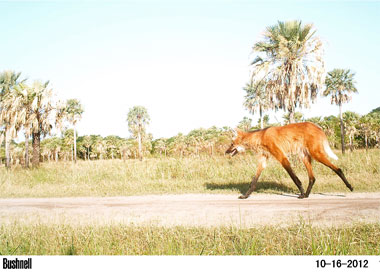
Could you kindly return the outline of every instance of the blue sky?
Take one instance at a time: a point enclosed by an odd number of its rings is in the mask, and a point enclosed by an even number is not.
[[[180,132],[186,133],[195,128],[215,126],[236,126],[244,116],[250,116],[256,123],[257,117],[250,115],[242,106],[244,94],[242,88],[248,80],[252,45],[259,40],[266,27],[275,24],[279,20],[301,20],[305,23],[313,23],[319,36],[325,44],[325,62],[327,71],[337,68],[348,68],[356,73],[355,77],[359,94],[354,96],[352,102],[344,106],[344,110],[349,110],[364,114],[380,105],[380,88],[378,83],[380,56],[379,52],[380,2],[373,1],[170,1],[6,1],[0,2],[2,38],[0,45],[0,71],[7,69],[18,71],[30,80],[49,80],[60,99],[77,98],[84,104],[85,112],[78,126],[79,134],[91,134],[129,136],[126,119],[127,111],[136,104],[146,106],[151,117],[151,123],[148,128],[155,138],[173,136]],[[308,117],[338,114],[338,107],[330,105],[328,98],[318,98],[318,102],[302,112]],[[279,120],[284,112],[279,112],[274,115]]]

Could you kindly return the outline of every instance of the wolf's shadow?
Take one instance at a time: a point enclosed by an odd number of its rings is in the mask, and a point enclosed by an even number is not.
[[[238,183],[206,183],[205,185],[208,190],[239,190],[240,193],[243,194],[249,189],[250,183],[248,182],[242,182]],[[283,193],[296,193],[296,188],[292,188],[280,183],[273,182],[259,181],[257,184],[255,192],[262,192],[268,190],[272,190],[277,191]]]

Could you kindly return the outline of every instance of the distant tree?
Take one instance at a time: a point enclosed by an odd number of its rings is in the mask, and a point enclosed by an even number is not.
[[[315,116],[317,117],[313,117],[306,119],[306,121],[311,122],[320,126],[321,126],[322,121],[322,117],[320,116]]]
[[[85,148],[86,148],[86,152],[85,159],[90,160],[90,148],[92,144],[92,141],[90,136],[87,135],[83,137],[82,143]]]
[[[378,112],[379,114],[380,112],[380,107],[378,107],[374,109],[370,112],[370,114]]]
[[[136,139],[137,137],[138,144],[138,148],[139,158],[141,161],[143,157],[142,146],[142,140],[145,133],[145,126],[149,124],[150,118],[147,111],[145,107],[139,106],[135,106],[129,110],[127,117],[128,127],[129,125],[129,130]]]
[[[366,151],[367,151],[369,146],[369,142],[371,135],[373,123],[373,120],[371,116],[369,115],[365,115],[360,118],[360,131],[361,133],[364,137],[364,143]]]
[[[238,127],[239,128],[245,131],[249,131],[251,129],[252,125],[252,119],[251,119],[247,117],[243,117],[243,120],[239,122]]]
[[[296,122],[297,123],[302,122],[304,119],[303,114],[300,112],[295,112],[293,115],[293,122],[291,122],[291,118],[290,113],[285,114],[284,113],[283,118],[285,122],[285,124],[288,124]]]
[[[54,159],[57,163],[59,159],[59,153],[62,147],[62,140],[60,138],[56,137],[52,137],[51,140],[50,145],[52,152],[54,155]]]
[[[74,147],[73,149],[74,141],[74,130],[72,129],[67,129],[63,131],[63,143],[66,155],[66,160],[68,156],[69,153],[72,161],[74,160]]]
[[[259,125],[260,123],[260,128],[263,129],[261,128],[268,127],[270,124],[269,120],[270,121],[269,115],[265,114],[267,115],[262,116],[264,117],[259,118],[258,123]]]
[[[357,128],[356,128],[359,122],[360,116],[360,115],[354,112],[347,111],[343,113],[343,119],[345,126],[349,139],[349,144],[351,152],[353,151],[354,142],[354,138],[357,133]]]
[[[369,114],[372,118],[373,122],[372,129],[373,127],[373,133],[375,137],[378,147],[379,149],[380,147],[380,107],[378,111],[376,110],[370,112]]]
[[[252,64],[252,74],[251,79],[254,86],[264,85],[263,87],[265,95],[271,106],[274,110],[281,109],[289,113],[289,118],[290,124],[294,122],[294,115],[296,107],[309,107],[311,102],[315,100],[319,91],[323,88],[325,71],[324,67],[322,43],[320,39],[315,36],[315,31],[312,24],[303,25],[301,21],[294,21],[280,22],[280,20],[277,24],[266,28],[264,35],[264,40],[254,44],[253,49],[257,55]]]
[[[354,75],[349,69],[345,70],[346,69],[335,69],[329,72],[325,82],[326,84],[326,89],[323,94],[325,96],[331,96],[331,103],[339,106],[339,115],[340,121],[341,137],[342,153],[345,154],[345,143],[344,138],[345,135],[343,118],[342,113],[342,105],[350,101],[352,93],[357,93],[357,90],[355,86]]]
[[[324,117],[319,124],[323,129],[328,138],[329,141],[336,149],[337,145],[336,138],[337,132],[337,128],[339,131],[339,128],[337,126],[338,122],[338,118],[336,116],[332,115],[330,116]]]
[[[168,148],[167,139],[163,138],[159,138],[161,139],[157,139],[154,143],[154,150],[157,150],[161,156],[162,152],[166,158],[167,154],[167,150]]]
[[[121,138],[117,136],[111,135],[104,138],[105,142],[106,140],[107,148],[107,153],[111,155],[111,159],[114,159],[117,154],[118,156],[119,147],[121,144],[120,139],[121,141]]]

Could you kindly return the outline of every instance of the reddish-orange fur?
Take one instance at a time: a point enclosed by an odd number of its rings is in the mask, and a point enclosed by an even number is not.
[[[279,161],[288,173],[300,191],[300,198],[308,197],[315,181],[311,163],[312,159],[316,160],[330,168],[341,178],[348,188],[352,191],[353,189],[340,169],[330,162],[327,156],[336,157],[331,150],[328,144],[327,137],[321,128],[310,122],[304,122],[278,127],[271,127],[264,129],[250,132],[236,131],[236,135],[230,147],[226,152],[234,155],[243,149],[249,149],[257,152],[259,158],[259,162],[255,176],[247,193],[239,198],[246,198],[255,190],[257,181],[266,165],[266,161],[270,155]],[[309,178],[309,184],[305,194],[302,184],[291,168],[288,157],[291,154],[299,155],[307,170]]]

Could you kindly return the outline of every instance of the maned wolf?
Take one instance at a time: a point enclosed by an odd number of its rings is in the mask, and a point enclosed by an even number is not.
[[[300,191],[299,199],[308,197],[315,182],[315,178],[312,169],[311,161],[314,159],[325,165],[334,171],[343,181],[348,188],[353,192],[353,188],[348,182],[341,169],[332,164],[327,156],[336,160],[338,159],[329,146],[327,138],[322,129],[314,124],[309,122],[291,124],[279,127],[271,127],[259,130],[248,132],[244,132],[236,128],[234,137],[231,145],[225,153],[233,156],[246,149],[252,150],[258,154],[258,164],[256,174],[253,178],[250,187],[246,193],[238,198],[243,199],[248,198],[251,193],[255,190],[257,182],[263,169],[265,168],[267,159],[271,155],[278,160],[290,176]],[[288,158],[289,154],[297,154],[304,163],[308,173],[309,179],[309,184],[305,194],[302,184],[291,168]]]

